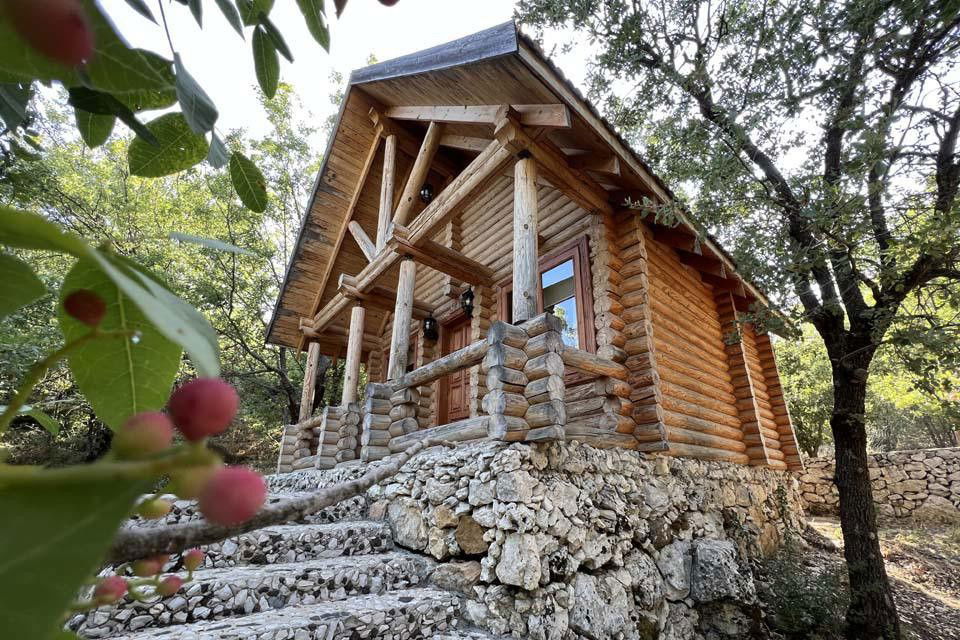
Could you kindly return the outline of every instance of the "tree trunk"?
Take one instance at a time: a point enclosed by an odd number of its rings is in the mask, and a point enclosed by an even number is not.
[[[850,588],[850,602],[846,617],[848,638],[867,640],[898,640],[900,636],[899,621],[877,536],[876,515],[867,463],[867,441],[865,421],[866,373],[870,358],[866,355],[865,362],[857,362],[858,367],[835,365],[833,374],[834,382],[834,409],[830,420],[835,443],[835,481],[839,494],[839,509]]]

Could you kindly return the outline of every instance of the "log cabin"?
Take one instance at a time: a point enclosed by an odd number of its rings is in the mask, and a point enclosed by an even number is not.
[[[802,467],[769,336],[746,321],[745,311],[770,304],[764,294],[739,274],[733,260],[678,207],[673,224],[657,224],[649,211],[676,203],[670,190],[512,21],[458,40],[352,72],[267,333],[268,342],[308,352],[300,420],[283,430],[278,472],[380,459],[428,436],[461,442],[485,438],[513,441],[579,440],[594,445],[794,470]],[[321,355],[344,361],[342,402],[311,415],[316,373]],[[368,383],[359,389],[362,366]]]

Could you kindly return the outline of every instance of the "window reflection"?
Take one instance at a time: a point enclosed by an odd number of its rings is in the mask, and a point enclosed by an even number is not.
[[[561,337],[566,345],[579,348],[578,314],[575,293],[574,260],[570,259],[542,273],[541,278],[541,284],[543,299],[543,310],[553,313],[562,323]]]

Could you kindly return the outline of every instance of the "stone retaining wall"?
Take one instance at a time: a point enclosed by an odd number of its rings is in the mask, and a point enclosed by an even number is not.
[[[960,447],[891,452],[870,455],[869,471],[879,516],[888,519],[911,518],[921,521],[940,523],[960,523]],[[807,462],[806,473],[800,477],[802,498],[807,512],[814,515],[838,515],[838,492],[833,482],[834,458],[814,458]]]
[[[535,639],[747,638],[757,618],[756,595],[750,560],[774,551],[787,534],[802,527],[802,512],[796,482],[790,474],[756,467],[656,456],[620,449],[599,449],[573,442],[535,445],[483,442],[447,450],[428,451],[416,457],[393,479],[369,492],[371,516],[385,518],[392,526],[395,543],[445,561],[433,576],[436,583],[462,591],[469,598],[465,613],[473,623],[493,632]]]

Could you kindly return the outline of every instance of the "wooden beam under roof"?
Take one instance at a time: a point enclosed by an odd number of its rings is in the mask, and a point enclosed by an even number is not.
[[[398,225],[394,225],[390,245],[398,253],[411,255],[415,261],[461,281],[477,286],[494,286],[492,269],[472,259],[457,251],[430,239],[423,239],[417,246],[411,242],[409,229]]]
[[[399,149],[406,155],[413,158],[418,156],[422,144],[422,140],[405,128],[384,115],[382,111],[372,106],[368,114],[374,124],[381,128],[381,136],[396,135]],[[433,158],[429,168],[444,177],[451,177],[459,174],[461,167],[447,156],[437,153]]]
[[[568,156],[568,161],[572,167],[583,170],[607,175],[620,176],[621,172],[620,160],[614,155],[607,153],[586,152]]]
[[[397,120],[406,120],[479,125],[496,125],[499,112],[503,105],[450,105],[446,106],[398,106],[387,108],[384,115]],[[540,104],[536,105],[510,105],[519,115],[519,121],[522,126],[568,128],[572,125],[569,110],[564,104]]]
[[[481,152],[493,140],[486,138],[475,137],[460,135],[447,134],[440,137],[440,145],[443,146],[471,152]]]
[[[360,290],[355,277],[345,274],[341,274],[339,282],[339,291],[349,299],[361,301],[370,306],[390,311],[394,309],[396,298],[396,291],[387,287],[379,285],[370,287],[366,290]],[[413,300],[413,314],[415,318],[421,319],[431,315],[432,308],[428,303],[421,300]]]
[[[681,227],[667,227],[659,225],[650,225],[653,231],[654,239],[660,243],[670,247],[698,255],[702,255],[702,251],[701,244],[696,236],[690,233]]]
[[[712,257],[693,253],[683,250],[676,250],[681,262],[692,267],[704,275],[712,275],[724,279],[728,276],[722,261]]]
[[[376,247],[359,223],[352,219],[348,224],[348,228],[368,262],[372,261],[375,257],[377,253]]]
[[[393,221],[395,225],[403,225],[407,224],[422,187],[426,180],[433,159],[439,147],[442,125],[431,120],[409,175],[404,185],[402,194],[398,205],[394,212]]]

